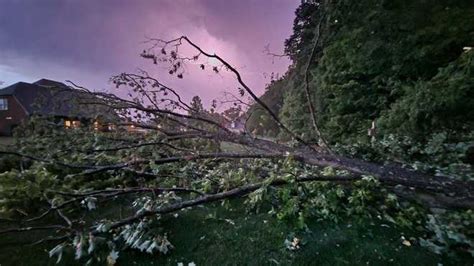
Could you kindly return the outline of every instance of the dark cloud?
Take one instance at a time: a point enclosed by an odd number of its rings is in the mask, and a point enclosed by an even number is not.
[[[262,73],[271,71],[284,72],[289,62],[285,60],[278,60],[272,65],[272,59],[262,53],[263,48],[267,43],[276,52],[282,52],[283,42],[290,34],[294,11],[300,0],[274,0],[270,1],[250,0],[184,0],[180,1],[124,0],[105,0],[101,1],[83,0],[2,0],[0,4],[0,79],[11,83],[13,78],[23,77],[33,79],[45,76],[58,79],[74,79],[91,86],[103,86],[110,75],[124,71],[132,71],[144,63],[137,55],[142,48],[145,36],[154,36],[162,38],[171,38],[184,34],[189,36],[208,49],[216,52],[235,63],[243,72],[249,83],[261,92],[265,81]],[[230,81],[207,82],[208,76],[191,78],[187,81],[168,81],[182,87],[191,86],[199,89],[201,93],[215,95],[216,90],[234,86]]]

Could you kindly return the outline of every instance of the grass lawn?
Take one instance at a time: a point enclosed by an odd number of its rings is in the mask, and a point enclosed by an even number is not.
[[[130,250],[120,251],[118,265],[177,265],[180,261],[186,265],[191,261],[199,265],[439,265],[471,265],[474,261],[468,256],[462,258],[439,256],[416,245],[408,247],[401,244],[400,236],[417,237],[415,232],[403,232],[393,226],[379,223],[372,224],[368,222],[363,224],[352,223],[348,221],[337,224],[312,220],[309,225],[310,232],[296,232],[296,236],[301,239],[303,244],[299,250],[291,251],[286,249],[284,241],[293,231],[291,227],[278,221],[266,213],[246,213],[241,206],[242,200],[234,200],[230,209],[225,209],[219,205],[210,206],[207,210],[201,207],[181,212],[178,218],[171,216],[164,217],[161,223],[168,233],[168,238],[176,248],[166,255],[148,255]],[[18,244],[27,241],[35,234],[30,234],[2,236],[0,240],[0,265],[55,265],[55,261],[48,258],[47,252],[54,244],[46,244],[31,246]],[[72,259],[72,254],[66,254],[61,265],[81,265]]]

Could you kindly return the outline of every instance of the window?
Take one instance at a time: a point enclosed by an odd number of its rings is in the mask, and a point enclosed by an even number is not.
[[[8,100],[4,98],[0,98],[0,110],[8,110]]]
[[[95,121],[93,124],[94,130],[97,131],[99,130],[99,127],[100,125],[98,121]]]
[[[80,126],[80,121],[74,120],[76,121],[72,121],[72,127],[75,128],[79,128]]]
[[[111,131],[116,130],[116,125],[112,124],[109,124],[108,126],[108,130]]]

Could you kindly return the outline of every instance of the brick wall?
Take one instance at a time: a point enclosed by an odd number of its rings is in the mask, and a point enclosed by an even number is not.
[[[0,110],[0,136],[11,136],[12,132],[12,128],[18,125],[27,117],[27,113],[23,108],[18,102],[15,97],[11,96],[0,96],[0,99],[7,99],[8,103],[8,110]]]

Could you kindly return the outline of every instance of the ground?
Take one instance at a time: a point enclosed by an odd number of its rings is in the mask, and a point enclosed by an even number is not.
[[[2,147],[2,148],[9,145],[14,143],[14,138],[12,137],[8,137],[0,136],[0,147]]]
[[[180,262],[186,264],[193,262],[197,265],[440,265],[472,265],[473,261],[468,256],[461,258],[436,255],[416,245],[406,246],[402,244],[401,235],[408,239],[417,237],[416,232],[404,231],[391,224],[366,222],[360,223],[351,222],[350,219],[337,224],[312,220],[307,232],[294,232],[290,226],[278,221],[264,210],[258,213],[245,211],[242,200],[233,200],[230,208],[226,209],[219,205],[211,205],[207,211],[200,207],[179,213],[180,217],[168,216],[163,219],[161,225],[168,233],[168,238],[176,248],[166,255],[147,255],[131,250],[120,251],[117,265],[176,265]],[[47,251],[52,248],[54,244],[45,244],[33,246],[18,244],[38,235],[29,233],[20,237],[12,235],[0,238],[0,265],[55,265],[55,259],[49,259]],[[302,241],[301,247],[295,251],[288,250],[283,242],[293,234]],[[63,258],[62,265],[82,265],[85,261],[78,262],[73,260],[72,251]]]

